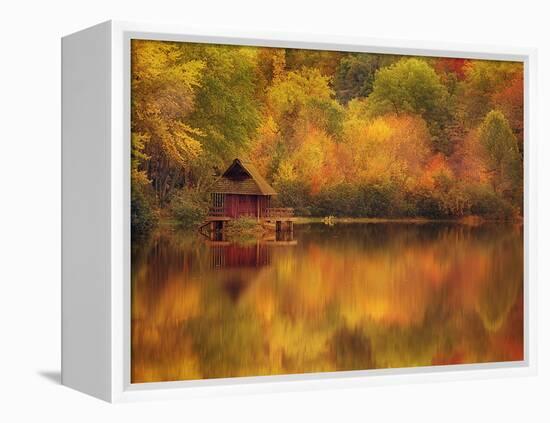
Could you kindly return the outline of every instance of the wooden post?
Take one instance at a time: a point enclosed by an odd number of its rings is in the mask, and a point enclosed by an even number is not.
[[[213,221],[211,221],[209,226],[210,226],[209,234],[210,240],[214,240],[215,234],[215,222]]]

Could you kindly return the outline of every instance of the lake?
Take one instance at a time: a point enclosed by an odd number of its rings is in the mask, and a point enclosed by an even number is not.
[[[132,254],[132,383],[353,370],[510,361],[523,360],[523,226],[502,223],[471,226],[454,223],[392,223],[338,223],[332,226],[320,223],[295,225],[293,236],[236,243],[211,241],[198,234],[159,230],[148,239],[139,241]]]

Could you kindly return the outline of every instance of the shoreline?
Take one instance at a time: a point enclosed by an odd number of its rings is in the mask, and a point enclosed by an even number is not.
[[[479,225],[489,223],[504,223],[523,224],[523,218],[509,219],[489,219],[476,216],[470,216],[458,218],[435,219],[431,218],[386,218],[378,217],[374,218],[366,217],[332,217],[329,221],[327,217],[309,217],[297,216],[295,223],[296,225],[314,223],[326,223],[327,221],[335,223],[367,223],[371,224],[380,223],[392,223],[415,224],[440,223],[452,223],[468,225]]]
[[[498,223],[513,224],[518,224],[523,225],[523,217],[512,219],[490,219],[477,216],[470,216],[459,218],[451,218],[441,219],[413,217],[409,218],[361,217],[315,217],[295,216],[294,225],[303,225],[315,223],[323,223],[328,225],[337,224],[352,224],[356,223],[373,224],[384,224],[388,223],[403,224],[415,224],[420,225],[434,223],[446,223],[459,224],[469,226],[477,226],[485,224],[494,224]],[[164,216],[158,220],[157,227],[178,227],[178,221],[172,217]],[[195,230],[200,226],[196,225],[191,225],[185,230]]]

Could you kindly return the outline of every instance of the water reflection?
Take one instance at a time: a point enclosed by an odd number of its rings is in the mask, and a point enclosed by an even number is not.
[[[338,224],[331,226],[313,224],[297,226],[293,239],[272,238],[245,244],[238,244],[221,241],[207,242],[194,234],[157,233],[135,249],[132,259],[132,382],[143,382],[243,376],[517,360],[523,359],[523,247],[521,226],[486,225],[475,227],[450,224]]]
[[[265,266],[271,264],[271,258],[270,249],[266,243],[258,242],[252,243],[245,245],[240,245],[236,243],[226,242],[208,242],[207,244],[211,246],[210,251],[212,268],[219,269],[236,268],[259,267]]]

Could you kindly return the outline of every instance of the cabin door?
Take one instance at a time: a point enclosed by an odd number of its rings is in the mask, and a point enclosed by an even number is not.
[[[256,217],[256,210],[257,206],[256,201],[257,196],[247,195],[238,196],[238,217]]]

